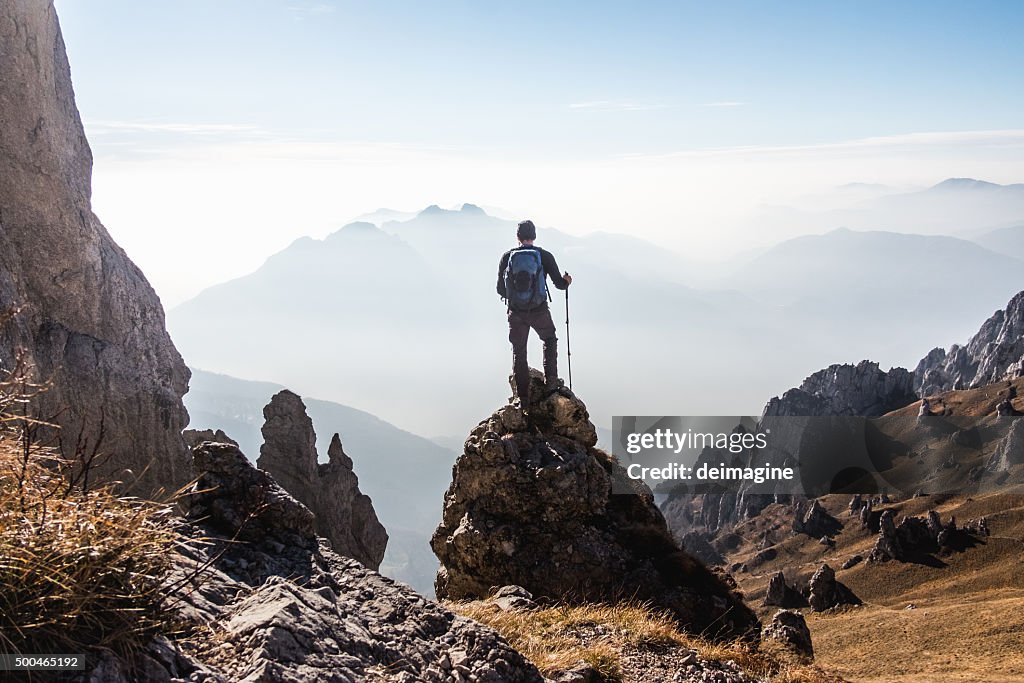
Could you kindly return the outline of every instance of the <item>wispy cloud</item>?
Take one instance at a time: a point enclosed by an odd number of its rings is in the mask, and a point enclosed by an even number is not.
[[[669,108],[671,105],[666,104],[636,102],[632,101],[609,100],[601,100],[597,101],[592,101],[573,103],[569,104],[569,108],[575,110],[616,111],[642,111]]]
[[[996,130],[928,132],[869,137],[842,141],[802,145],[777,145],[743,146],[685,150],[661,154],[625,154],[621,158],[640,159],[669,159],[673,158],[768,154],[803,154],[823,152],[852,152],[885,150],[889,151],[916,150],[931,148],[1013,148],[1024,147],[1024,129],[1003,129]]]
[[[739,101],[715,101],[711,102],[702,103],[701,106],[706,107],[739,107],[744,106],[748,103]]]
[[[317,3],[297,4],[286,6],[289,11],[298,18],[302,18],[310,16],[321,16],[335,12],[335,6],[322,2]]]
[[[100,134],[112,132],[166,133],[184,135],[221,135],[235,133],[243,133],[250,134],[263,132],[258,126],[247,124],[186,123],[171,122],[115,121],[92,121],[86,122],[90,134]]]

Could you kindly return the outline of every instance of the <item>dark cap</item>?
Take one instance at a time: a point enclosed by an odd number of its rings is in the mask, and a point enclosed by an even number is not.
[[[517,230],[517,236],[519,240],[523,241],[536,239],[536,228],[534,224],[531,220],[525,220],[518,223]]]

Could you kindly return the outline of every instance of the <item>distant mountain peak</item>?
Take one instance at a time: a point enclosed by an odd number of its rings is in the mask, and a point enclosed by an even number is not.
[[[342,240],[373,235],[386,235],[378,226],[373,223],[364,221],[356,221],[347,224],[330,234],[323,240],[327,242],[338,239]]]
[[[480,207],[476,205],[469,203],[464,203],[461,208],[461,213],[465,214],[486,215],[486,211]]]
[[[450,212],[446,210],[435,204],[433,204],[419,212],[418,216],[434,216],[443,215]]]
[[[364,232],[371,231],[376,232],[380,230],[375,224],[365,221],[355,221],[340,228],[338,232],[344,231],[351,232]]]
[[[994,183],[970,178],[949,178],[939,183],[930,189],[934,190],[973,190],[982,189],[986,190],[997,189],[1003,186]]]

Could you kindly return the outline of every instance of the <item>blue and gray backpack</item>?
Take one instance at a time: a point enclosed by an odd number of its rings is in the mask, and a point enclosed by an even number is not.
[[[540,251],[534,248],[524,247],[511,250],[504,274],[504,281],[508,305],[511,310],[525,311],[534,309],[545,303],[548,297],[545,272],[542,263]]]

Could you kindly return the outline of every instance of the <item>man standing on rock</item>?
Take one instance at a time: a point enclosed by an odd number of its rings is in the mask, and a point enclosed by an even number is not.
[[[543,364],[547,388],[554,391],[560,384],[557,369],[557,340],[555,328],[548,305],[549,296],[546,280],[548,276],[557,289],[565,290],[573,280],[568,273],[561,274],[552,253],[534,245],[536,229],[532,221],[524,220],[517,225],[517,237],[520,245],[502,255],[498,269],[497,292],[506,301],[508,308],[509,338],[512,345],[515,392],[521,408],[525,411],[529,409],[529,368],[527,360],[527,345],[530,328],[534,329],[543,342]]]

